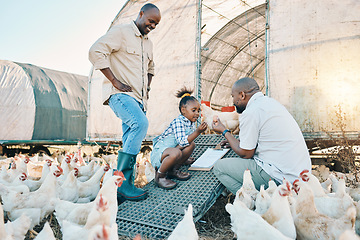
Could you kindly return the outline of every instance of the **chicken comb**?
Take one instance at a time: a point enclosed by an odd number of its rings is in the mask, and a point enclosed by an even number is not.
[[[286,186],[289,191],[291,191],[291,186],[289,181],[286,181]]]
[[[103,208],[106,204],[106,201],[105,203],[103,196],[102,198],[102,194],[100,194],[99,200],[98,204],[97,204],[99,208]]]
[[[309,173],[309,170],[306,169],[304,170],[300,173],[300,177],[301,176],[306,173]]]
[[[108,240],[109,239],[108,232],[105,227],[105,224],[103,224],[102,233],[103,231],[103,239]]]
[[[119,176],[123,178],[125,178],[123,173],[120,171],[116,171],[112,174],[115,176]]]
[[[59,166],[57,166],[58,170],[62,173],[63,173],[63,169]]]

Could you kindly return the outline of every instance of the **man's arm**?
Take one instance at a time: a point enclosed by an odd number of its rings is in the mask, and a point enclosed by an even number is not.
[[[117,79],[113,73],[110,68],[103,68],[105,69],[100,69],[100,70],[105,76],[112,84],[114,87],[120,91],[124,92],[128,92],[132,91],[131,87],[122,83]]]
[[[247,159],[249,159],[253,157],[255,150],[256,149],[248,150],[240,148],[240,141],[233,136],[230,132],[226,132],[224,136],[229,144],[232,150],[238,155],[242,158]],[[221,122],[219,118],[218,117],[216,122],[215,120],[212,125],[214,131],[218,133],[223,133],[226,129],[224,125]]]
[[[153,75],[150,73],[147,74],[148,78],[148,82],[147,93],[147,99],[149,99],[150,84],[151,84],[152,79]]]
[[[240,148],[240,141],[233,136],[230,132],[226,132],[225,134],[225,138],[226,138],[232,150],[238,155],[242,158],[247,159],[249,159],[253,157],[255,150],[256,149],[248,150]],[[224,126],[224,130],[226,129]]]
[[[153,74],[148,73],[148,87],[150,87],[153,75]]]

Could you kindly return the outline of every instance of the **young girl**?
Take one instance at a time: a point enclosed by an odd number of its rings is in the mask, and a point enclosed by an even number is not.
[[[189,158],[195,147],[194,139],[207,129],[207,125],[205,122],[201,123],[195,131],[195,123],[199,117],[200,105],[196,98],[190,95],[193,91],[183,88],[177,92],[176,97],[181,98],[179,105],[180,115],[171,122],[169,127],[160,135],[153,140],[153,150],[151,154],[151,162],[157,171],[155,175],[155,183],[160,187],[166,189],[172,189],[178,184],[169,178],[173,178],[184,181],[187,180],[191,177],[189,173],[184,173],[179,170],[183,164],[190,164],[193,162]]]

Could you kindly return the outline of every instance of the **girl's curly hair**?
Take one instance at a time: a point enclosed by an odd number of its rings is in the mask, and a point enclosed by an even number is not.
[[[181,107],[182,107],[188,103],[190,101],[197,101],[197,99],[193,96],[190,95],[193,93],[193,90],[188,89],[185,87],[182,88],[176,92],[175,96],[178,98],[181,98],[179,105],[179,110],[181,113]]]

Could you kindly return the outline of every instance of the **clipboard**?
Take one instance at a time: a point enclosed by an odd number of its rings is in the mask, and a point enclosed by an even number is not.
[[[216,162],[218,160],[222,158],[230,149],[220,149],[208,148],[189,168],[188,170],[195,170],[206,171],[210,171]]]

